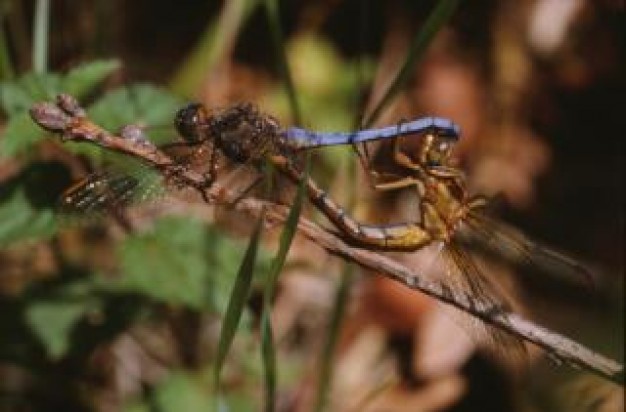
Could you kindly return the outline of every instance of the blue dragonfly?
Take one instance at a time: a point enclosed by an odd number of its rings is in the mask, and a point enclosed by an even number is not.
[[[296,127],[282,128],[276,119],[260,112],[253,104],[245,103],[208,113],[202,105],[193,102],[179,110],[175,117],[174,125],[182,139],[159,147],[173,157],[180,167],[191,167],[203,170],[208,188],[218,176],[221,156],[236,164],[243,164],[259,169],[266,160],[279,165],[286,165],[278,168],[294,180],[302,178],[297,159],[299,152],[320,147],[349,144],[354,146],[375,140],[394,139],[407,136],[430,134],[441,142],[427,152],[433,155],[428,161],[434,166],[444,154],[460,137],[460,127],[449,120],[437,117],[426,117],[411,121],[401,122],[394,126],[349,132],[319,132]],[[155,189],[155,175],[146,170],[145,176],[128,176],[124,173],[108,171],[94,173],[71,187],[61,199],[61,209],[68,212],[81,211],[89,212],[124,206],[163,191]],[[139,146],[150,146],[150,141],[140,128],[131,125],[121,128],[119,135]],[[338,220],[336,216],[340,208],[330,200],[320,203],[321,189],[315,189],[315,195],[322,210],[327,214],[335,216],[333,222]],[[345,231],[360,227],[357,232],[372,232],[372,228],[357,223],[342,212],[341,225]],[[241,192],[245,193],[260,180],[258,180]],[[317,187],[311,179],[310,188]]]

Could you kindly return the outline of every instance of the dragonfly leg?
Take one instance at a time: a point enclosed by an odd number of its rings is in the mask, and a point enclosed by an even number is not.
[[[471,210],[483,209],[487,207],[489,204],[490,199],[488,197],[480,195],[477,195],[472,197],[468,200],[466,204],[468,209]]]
[[[393,144],[393,160],[397,165],[417,172],[424,173],[424,169],[421,165],[414,161],[401,150],[401,143],[400,139],[394,139]]]
[[[218,165],[216,151],[215,146],[211,145],[210,150],[211,150],[209,158],[209,167],[208,171],[204,172],[202,175],[204,179],[202,183],[195,185],[195,189],[199,191],[202,198],[205,203],[211,203],[211,200],[207,194],[207,190],[211,188],[216,179],[218,170]]]
[[[383,191],[404,188],[416,183],[414,178],[405,176],[400,176],[393,173],[386,173],[380,172],[371,166],[371,163],[368,152],[364,155],[353,145],[359,157],[359,160],[364,171],[366,172],[366,176],[369,186],[376,190],[380,190]],[[381,182],[383,175],[392,177],[392,180],[387,182]],[[394,138],[393,141],[394,146],[398,144],[397,142],[398,138]]]
[[[372,189],[384,191],[385,190],[392,190],[384,188],[389,184],[394,183],[399,180],[404,180],[407,178],[404,176],[400,176],[394,173],[380,172],[371,167],[370,169],[366,169],[366,177],[368,184]],[[409,184],[396,187],[398,188],[403,188],[409,186]],[[386,178],[386,180],[382,179]]]
[[[214,182],[216,178],[218,171],[218,164],[216,150],[215,146],[211,145],[211,151],[209,159],[209,170],[204,173],[205,181],[206,188],[210,187]]]
[[[411,176],[404,177],[400,177],[396,180],[382,183],[377,183],[373,185],[374,189],[381,191],[385,191],[401,189],[406,188],[412,186],[418,186],[422,183],[419,180]]]
[[[365,172],[368,185],[376,190],[387,190],[385,189],[378,189],[380,179],[382,174],[376,170],[371,166],[372,164],[370,154],[369,154],[367,142],[363,142],[363,154],[358,148],[357,144],[353,143],[352,142],[352,146],[357,155],[362,168]],[[395,174],[391,176],[397,177]]]
[[[368,148],[367,142],[363,142],[363,152],[360,151],[356,143],[352,142],[351,145],[358,157],[362,167],[367,173],[368,182],[371,187],[377,190],[391,190],[394,188],[385,189],[383,188],[379,189],[380,184],[376,182],[380,181],[381,173],[371,167],[372,163]],[[408,121],[403,118],[399,120],[397,127],[398,129],[397,136],[392,138],[392,142],[395,152],[400,145],[399,140],[401,126]],[[401,184],[396,188],[403,188],[409,186],[410,184],[403,185]],[[402,177],[401,180],[405,180]]]
[[[255,188],[263,179],[263,176],[259,175],[260,176],[256,176],[254,181],[238,194],[235,198],[228,202],[232,205],[233,206],[234,206],[241,200],[249,194],[251,190]]]
[[[351,146],[354,152],[356,153],[360,163],[363,170],[369,170],[371,162],[367,142],[362,142],[363,152],[359,149],[358,143],[351,142]]]

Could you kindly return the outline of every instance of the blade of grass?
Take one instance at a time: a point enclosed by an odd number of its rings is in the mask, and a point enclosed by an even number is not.
[[[314,411],[319,412],[323,411],[328,397],[328,391],[330,387],[335,347],[338,339],[341,323],[345,314],[348,298],[348,293],[352,284],[353,274],[353,268],[350,264],[346,264],[339,283],[335,297],[329,325],[322,353],[320,371],[317,386],[316,402]]]
[[[11,61],[8,46],[5,29],[5,11],[4,7],[0,7],[0,80],[4,81],[11,80],[14,76],[14,72],[13,65]]]
[[[421,29],[414,38],[411,44],[404,62],[393,81],[381,99],[366,119],[363,126],[366,128],[371,126],[378,118],[382,112],[402,89],[410,78],[418,61],[423,55],[431,41],[437,32],[442,28],[452,15],[459,4],[459,0],[440,0],[431,13]]]
[[[272,261],[266,281],[263,298],[263,306],[261,320],[261,340],[262,358],[265,381],[265,405],[264,410],[270,412],[275,410],[276,374],[275,350],[271,322],[271,306],[278,277],[283,267],[294,236],[296,231],[303,204],[306,191],[306,181],[309,175],[309,169],[310,157],[307,153],[305,164],[305,171],[302,179],[298,187],[298,190],[282,231],[279,245],[279,249]]]
[[[357,130],[362,125],[364,113],[362,108],[363,102],[362,90],[366,90],[366,76],[364,64],[364,57],[366,54],[366,45],[368,41],[369,26],[368,24],[371,12],[371,0],[362,0],[359,8],[358,25],[357,62],[356,75],[357,73],[357,87],[355,88],[354,103],[355,110],[353,122],[353,129]],[[352,146],[356,150],[356,146]]]
[[[276,370],[275,351],[273,339],[273,335],[270,317],[270,308],[265,308],[264,306],[261,322],[261,342],[263,369],[264,373],[265,385],[264,389],[265,395],[264,411],[269,412],[273,412],[275,408],[276,376]]]
[[[321,412],[325,408],[328,396],[332,374],[332,369],[335,349],[342,320],[344,316],[348,298],[348,293],[352,284],[353,274],[353,267],[350,263],[344,262],[341,276],[334,299],[330,318],[321,356],[321,360],[314,411]],[[348,194],[347,206],[349,210],[354,209],[357,197],[358,185],[347,185],[349,193]],[[347,162],[344,167],[347,169],[346,173],[348,182],[354,182],[357,178],[357,166],[355,162]],[[353,146],[355,150],[357,146]]]
[[[25,11],[24,13],[25,2],[19,1],[4,1],[4,10],[6,14],[5,21],[5,27],[7,34],[7,38],[10,39],[13,52],[13,61],[16,74],[31,64],[32,48],[31,40],[28,31],[31,28],[26,24]]]
[[[262,231],[265,211],[263,210],[260,215],[253,232],[237,274],[235,282],[229,300],[221,328],[217,352],[213,372],[215,391],[219,393],[220,376],[223,365],[231,345],[249,295],[256,259],[257,253]]]
[[[50,0],[37,0],[35,8],[33,35],[33,53],[32,58],[33,64],[33,68],[36,73],[45,73],[47,70],[48,46],[49,25],[50,11]]]
[[[265,404],[264,409],[269,412],[275,410],[276,374],[276,358],[271,321],[271,306],[278,277],[284,265],[287,254],[296,231],[305,192],[305,182],[308,178],[309,168],[309,157],[307,154],[304,177],[300,184],[292,207],[282,232],[278,251],[272,262],[267,278],[264,292],[263,307],[261,319],[261,336],[262,358],[265,381]],[[285,84],[288,98],[292,112],[292,116],[296,124],[302,124],[301,116],[294,85],[285,54],[285,49],[283,36],[279,21],[277,0],[266,0],[265,5],[279,70]],[[268,185],[268,190],[272,190]]]
[[[187,96],[193,96],[202,81],[215,65],[228,55],[234,46],[236,39],[241,27],[250,16],[258,4],[258,0],[231,0],[226,2],[219,17],[210,23],[198,43],[182,65],[177,71],[170,82],[170,88],[177,93]]]
[[[285,53],[286,48],[284,43],[284,39],[280,24],[278,5],[277,0],[265,0],[264,4],[266,9],[268,21],[273,42],[275,57],[278,63],[278,68],[281,76],[284,82],[294,121],[296,125],[302,125],[302,118],[293,81]]]

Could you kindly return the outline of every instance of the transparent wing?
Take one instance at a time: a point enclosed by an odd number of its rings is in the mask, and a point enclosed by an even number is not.
[[[133,204],[162,197],[166,192],[163,178],[155,171],[146,168],[142,170],[132,173],[112,170],[100,171],[87,176],[73,185],[64,192],[59,200],[58,208],[60,213],[67,215],[79,215],[90,216],[117,211]]]
[[[441,283],[447,293],[456,300],[467,302],[479,313],[492,314],[504,311],[511,311],[509,301],[484,273],[484,269],[476,262],[474,257],[453,240],[449,242],[437,242],[417,253],[426,253],[428,258],[423,271],[426,275]],[[451,318],[465,330],[474,343],[486,350],[497,358],[506,362],[516,363],[527,356],[524,343],[520,339],[469,314],[450,306],[444,305]]]
[[[209,157],[213,147],[207,144],[192,144],[182,141],[162,145],[159,149],[169,155],[177,164],[170,170],[158,171],[135,159],[121,155],[108,155],[109,165],[102,170],[89,175],[79,181],[66,190],[61,196],[58,209],[62,214],[78,216],[83,215],[87,216],[113,212],[133,204],[162,198],[168,191],[180,189],[184,186],[176,177],[175,168],[189,168],[203,172],[209,168]],[[126,131],[121,135],[137,144],[148,144],[142,130],[128,126]]]
[[[481,313],[494,314],[511,311],[511,306],[508,299],[504,295],[490,280],[486,275],[483,268],[477,262],[475,256],[473,256],[453,239],[443,250],[443,257],[445,262],[447,277],[453,285],[454,293],[462,293],[468,302]],[[460,317],[469,318],[470,328],[470,334],[478,338],[478,343],[485,344],[487,348],[497,356],[506,360],[516,360],[525,358],[526,351],[523,342],[517,337],[503,330],[463,313]]]
[[[487,252],[514,265],[531,267],[553,275],[562,281],[587,287],[592,287],[594,275],[590,269],[573,258],[531,240],[521,232],[480,212],[471,212],[465,220],[468,230],[459,230],[460,242],[470,245],[476,245],[482,248]]]

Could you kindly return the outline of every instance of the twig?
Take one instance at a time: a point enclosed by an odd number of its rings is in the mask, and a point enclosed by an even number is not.
[[[535,324],[516,314],[497,310],[488,310],[475,304],[469,295],[453,292],[443,283],[426,279],[405,266],[381,254],[349,245],[340,238],[306,219],[300,218],[298,229],[303,235],[333,254],[401,283],[407,287],[419,291],[457,308],[489,324],[502,329],[520,338],[533,343],[547,351],[551,357],[575,367],[584,368],[614,382],[623,384],[623,365],[599,354],[570,339]],[[67,95],[59,95],[56,104],[46,102],[33,105],[30,113],[35,122],[48,131],[62,134],[64,140],[85,141],[135,157],[164,173],[175,173],[178,179],[201,191],[206,199],[223,199],[226,189],[214,185],[207,187],[206,177],[187,168],[181,168],[167,155],[151,144],[115,135],[103,129],[89,120],[74,98]],[[288,214],[288,209],[283,206],[272,204],[253,198],[244,198],[236,204],[235,209],[257,216],[266,206],[268,219],[283,222]]]

